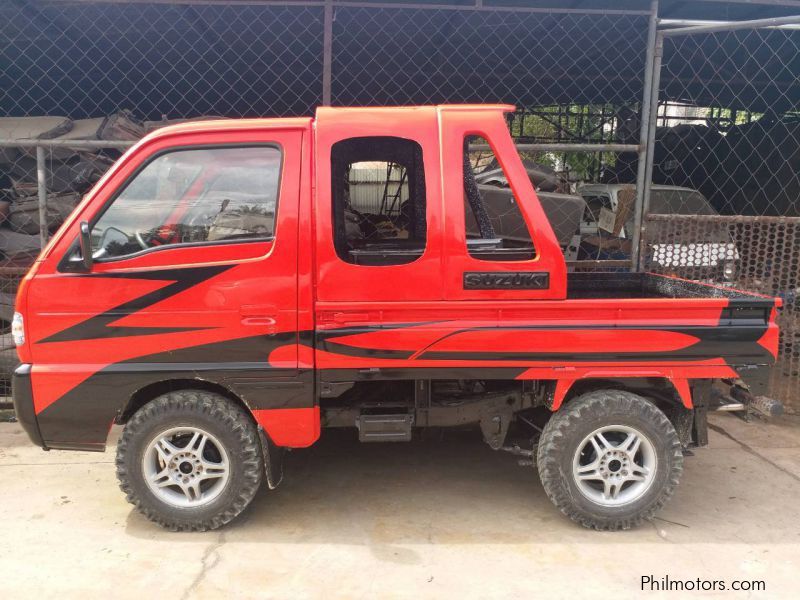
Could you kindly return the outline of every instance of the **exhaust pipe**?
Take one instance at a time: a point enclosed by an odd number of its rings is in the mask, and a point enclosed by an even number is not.
[[[733,399],[738,401],[767,418],[780,416],[784,414],[784,408],[782,403],[778,400],[762,396],[753,396],[750,392],[739,386],[735,385],[731,387],[730,394]]]

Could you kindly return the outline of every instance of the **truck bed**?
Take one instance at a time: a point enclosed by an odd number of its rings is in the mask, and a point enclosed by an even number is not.
[[[766,308],[774,306],[775,302],[773,298],[754,293],[736,289],[686,280],[669,276],[650,273],[609,272],[603,273],[569,273],[568,278],[567,299],[678,299],[723,298],[729,299],[732,304]]]

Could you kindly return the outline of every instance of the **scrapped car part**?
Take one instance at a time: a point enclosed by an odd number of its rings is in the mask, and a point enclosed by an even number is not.
[[[274,488],[282,480],[284,451],[313,446],[324,428],[345,427],[363,442],[408,443],[421,429],[469,426],[488,447],[539,465],[545,490],[560,509],[581,524],[600,529],[624,529],[652,516],[665,503],[678,479],[683,449],[708,444],[707,417],[712,385],[741,379],[753,395],[777,356],[779,298],[643,272],[568,272],[561,243],[579,222],[584,200],[536,192],[512,141],[504,115],[514,107],[490,106],[318,109],[316,117],[191,123],[157,129],[125,155],[54,235],[19,287],[11,335],[21,361],[13,376],[13,399],[18,420],[33,442],[46,449],[104,451],[112,423],[126,426],[118,447],[118,477],[128,499],[149,519],[175,530],[210,530],[232,520],[252,499],[262,479]],[[493,149],[509,188],[476,184],[469,147],[476,130]],[[554,208],[565,209],[570,224],[562,227]]]
[[[6,292],[0,292],[0,333],[9,333],[11,330],[11,323],[13,319],[15,311],[14,310],[15,299],[14,295]]]
[[[72,122],[72,128],[67,132],[59,135],[54,138],[60,140],[79,141],[91,141],[100,139],[99,135],[100,129],[105,121],[105,117],[97,117],[99,118],[77,119]],[[77,150],[60,146],[53,146],[48,148],[47,153],[48,159],[53,160],[67,160],[71,158],[76,154]],[[35,157],[35,149],[28,149],[28,154]]]
[[[569,187],[568,183],[563,180],[552,167],[535,162],[528,159],[523,159],[526,172],[534,187],[537,191],[556,192],[563,192],[568,191]],[[476,174],[476,180],[478,184],[493,185],[504,187],[508,187],[508,181],[495,158],[482,170]]]
[[[5,211],[7,207],[3,205],[8,204],[14,201],[15,197],[12,180],[4,171],[0,170],[0,210]]]
[[[491,185],[479,185],[478,188],[487,213],[496,234],[510,238],[531,241],[527,225],[522,219],[521,214],[516,207],[516,202],[512,190]],[[586,203],[582,196],[544,192],[537,192],[538,199],[551,224],[559,244],[563,247],[572,241],[573,236],[580,231],[580,224],[584,214]],[[468,224],[468,233],[476,235],[480,233],[471,220]]]
[[[43,116],[41,117],[0,117],[0,138],[7,139],[34,140],[39,139],[43,140],[56,138],[70,131],[73,126],[73,121],[65,117],[51,116]],[[0,147],[0,163],[14,163],[21,155],[19,148],[9,147]]]
[[[8,227],[17,232],[32,235],[40,235],[40,221],[39,200],[37,196],[20,196],[10,207],[7,219]],[[52,233],[62,224],[77,205],[81,197],[78,193],[64,193],[62,194],[47,194],[46,222],[48,231]]]
[[[29,267],[41,250],[41,241],[38,232],[34,235],[18,232],[8,228],[6,225],[0,228],[0,255],[5,256],[4,266],[9,267],[20,267],[25,268]]]
[[[19,363],[15,345],[11,334],[5,331],[10,328],[10,323],[7,327],[4,322],[0,320],[0,372],[5,373],[13,373]]]
[[[97,135],[100,140],[120,141],[136,141],[145,135],[145,131],[143,122],[135,117],[131,111],[126,109],[113,114],[106,117],[100,126]]]
[[[46,172],[46,185],[48,193],[62,194],[72,192],[85,193],[102,175],[114,162],[102,155],[83,152],[76,152],[71,154],[71,159],[64,161],[51,161]],[[22,156],[9,168],[15,194],[19,196],[34,196],[38,194],[38,185],[36,169],[36,160],[26,156]]]
[[[647,262],[655,270],[693,279],[733,281],[737,275],[740,258],[736,244],[726,223],[709,223],[704,229],[701,237],[690,231],[674,231],[666,221],[653,220],[648,222],[648,238],[662,242],[650,244]],[[587,210],[581,225],[581,258],[598,260],[631,258],[630,233],[634,227],[631,206],[636,187],[629,184],[588,184],[580,187],[578,191],[587,201]],[[700,215],[715,216],[717,212],[707,199],[697,190],[673,186],[653,185],[651,189],[650,215]],[[604,226],[604,216],[615,225],[611,227]]]

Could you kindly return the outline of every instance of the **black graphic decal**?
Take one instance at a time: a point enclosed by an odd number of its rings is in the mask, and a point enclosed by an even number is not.
[[[218,266],[117,273],[104,273],[81,275],[79,277],[130,279],[172,281],[170,284],[112,308],[35,343],[47,343],[161,334],[209,329],[208,327],[129,327],[111,325],[116,321],[149,307],[161,301],[184,291],[232,267],[233,265]]]
[[[417,355],[416,360],[457,361],[563,361],[592,363],[612,360],[618,362],[665,360],[685,362],[712,357],[726,357],[727,361],[754,363],[772,362],[771,355],[757,342],[765,334],[767,323],[730,326],[721,323],[716,326],[671,326],[661,327],[634,325],[586,325],[579,328],[559,325],[508,326],[502,327],[475,327],[449,332],[436,342],[464,332],[486,329],[494,331],[519,331],[521,335],[550,332],[593,330],[606,330],[611,331],[634,330],[668,331],[694,337],[698,340],[684,348],[669,350],[620,351],[612,348],[596,352],[510,351],[499,349],[483,348],[470,351],[450,350],[446,351],[426,350]],[[319,333],[319,347],[326,351],[343,355],[365,358],[398,359],[410,359],[414,353],[395,349],[377,349],[353,346],[331,340],[341,336],[356,333],[367,334],[371,331],[380,331],[391,327],[367,327],[357,329],[331,330]],[[735,347],[735,355],[730,355]]]

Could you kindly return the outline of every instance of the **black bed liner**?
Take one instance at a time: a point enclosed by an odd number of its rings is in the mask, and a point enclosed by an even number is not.
[[[610,272],[602,272],[568,273],[568,299],[677,298],[728,298],[732,305],[739,304],[757,307],[773,307],[775,302],[773,298],[736,289],[717,286],[650,273]]]

